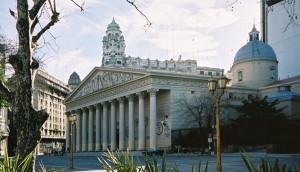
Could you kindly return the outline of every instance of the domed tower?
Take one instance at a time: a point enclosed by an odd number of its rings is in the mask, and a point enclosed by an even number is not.
[[[76,89],[79,84],[80,84],[81,80],[79,76],[76,72],[73,72],[70,76],[70,77],[68,81],[68,85],[71,89],[72,90]]]
[[[259,40],[259,34],[254,25],[252,30],[249,34],[249,42],[245,45],[239,49],[235,56],[233,65],[231,69],[232,73],[232,84],[242,86],[253,88],[258,88],[266,85],[272,82],[277,81],[278,75],[278,62],[274,50],[267,44]]]
[[[115,22],[114,17],[112,21],[107,27],[106,36],[103,37],[103,51],[102,66],[107,67],[111,66],[115,66],[119,67],[124,65],[125,61],[125,41],[119,26],[116,22]]]

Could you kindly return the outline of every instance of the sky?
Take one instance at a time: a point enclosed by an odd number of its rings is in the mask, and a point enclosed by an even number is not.
[[[259,11],[260,5],[258,0],[241,0],[232,7],[227,5],[225,0],[136,0],[137,5],[142,12],[148,17],[152,24],[149,28],[145,27],[147,21],[136,9],[124,0],[75,0],[80,4],[84,3],[84,11],[82,12],[69,0],[59,0],[57,3],[60,14],[60,21],[54,26],[39,40],[39,44],[42,48],[38,50],[37,54],[43,61],[45,65],[43,67],[49,74],[62,81],[67,83],[70,75],[75,71],[79,74],[82,81],[95,66],[101,66],[102,52],[102,39],[108,26],[114,18],[119,25],[124,36],[126,45],[125,54],[144,59],[148,59],[168,60],[172,59],[177,60],[181,54],[183,60],[192,59],[197,60],[198,66],[221,68],[228,71],[233,63],[234,57],[239,48],[246,44],[248,39],[248,34],[251,30],[254,24],[259,31],[260,27],[260,18]],[[0,32],[10,39],[17,40],[17,33],[15,27],[15,19],[9,14],[9,9],[16,10],[16,0],[0,0]]]

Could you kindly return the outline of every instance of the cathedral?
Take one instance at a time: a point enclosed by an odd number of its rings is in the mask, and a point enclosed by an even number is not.
[[[103,38],[103,55],[101,67],[96,67],[80,82],[80,78],[72,74],[72,79],[68,81],[72,83],[81,82],[66,99],[67,115],[73,114],[77,114],[76,129],[76,151],[100,151],[109,148],[112,150],[125,150],[128,148],[132,150],[143,150],[156,147],[171,148],[171,131],[179,129],[182,125],[182,120],[174,108],[174,101],[177,96],[183,94],[190,96],[203,91],[207,91],[207,83],[211,76],[219,77],[223,71],[222,69],[197,66],[197,60],[183,60],[180,58],[177,60],[172,59],[163,61],[139,58],[125,55],[125,41],[119,26],[114,19],[107,27],[106,35]],[[70,135],[66,133],[66,145],[70,144]],[[67,123],[66,132],[70,134],[70,123]]]
[[[70,76],[69,85],[73,90],[71,94],[65,100],[67,119],[70,114],[77,114],[74,151],[79,152],[110,150],[143,150],[156,147],[170,149],[174,146],[171,131],[182,130],[184,121],[175,107],[176,100],[180,95],[184,95],[188,98],[208,92],[207,83],[211,77],[217,78],[223,75],[223,69],[198,66],[196,60],[173,59],[162,61],[126,56],[125,51],[125,39],[119,26],[114,19],[107,27],[106,33],[103,39],[103,50],[101,67],[96,67],[81,81],[76,71]],[[268,96],[270,101],[278,99],[281,103],[277,106],[287,106],[285,113],[295,119],[299,119],[300,103],[300,76],[278,81],[278,62],[275,51],[267,44],[259,40],[259,33],[254,26],[249,35],[249,41],[237,52],[232,66],[226,76],[231,79],[223,97],[223,107],[240,106],[242,101],[254,95],[261,97]],[[66,146],[70,146],[70,122],[66,121]],[[226,114],[226,107],[221,114]]]

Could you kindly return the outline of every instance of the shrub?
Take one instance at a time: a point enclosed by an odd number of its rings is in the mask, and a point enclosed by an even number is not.
[[[275,160],[274,164],[272,164],[270,160],[269,160],[267,156],[261,158],[261,164],[256,167],[251,158],[251,157],[248,156],[246,152],[242,152],[244,153],[240,153],[243,160],[249,172],[294,172],[292,171],[297,172],[299,171],[295,168],[293,171],[292,168],[287,166],[286,164],[280,165],[278,159]]]
[[[20,159],[19,160],[19,156],[17,156],[14,158],[10,158],[8,157],[7,148],[6,142],[4,142],[4,154],[3,158],[0,162],[0,171],[3,172],[17,172],[15,171],[27,172],[31,164],[31,163],[33,156],[33,152],[26,156],[24,160],[21,161],[21,163],[19,163]]]
[[[121,152],[117,151],[116,153],[112,153],[111,151],[107,150],[107,152],[103,154],[100,158],[98,157],[99,162],[103,165],[104,169],[108,172],[114,172],[112,171],[116,170],[119,172],[169,172],[171,171],[180,172],[180,171],[176,164],[169,164],[169,166],[167,166],[166,161],[166,153],[165,151],[162,158],[161,169],[159,166],[157,162],[157,160],[155,156],[149,157],[144,157],[144,164],[143,166],[140,162],[138,166],[136,166],[132,156],[128,150],[125,152]],[[191,171],[194,172],[194,166],[196,172],[201,172],[201,161],[200,159],[198,166],[199,167],[195,167],[193,163]],[[205,171],[206,172],[208,171],[208,162],[206,162]]]

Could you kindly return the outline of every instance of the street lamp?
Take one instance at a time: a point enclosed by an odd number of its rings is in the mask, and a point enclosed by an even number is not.
[[[71,141],[70,152],[70,169],[73,169],[73,150],[74,144],[75,138],[74,140],[75,133],[74,135],[75,131],[75,123],[77,119],[77,116],[75,114],[71,114],[69,117],[69,121],[71,122],[71,135],[70,133],[71,137]]]
[[[208,82],[208,88],[212,95],[215,99],[216,107],[216,114],[215,118],[216,122],[215,126],[216,128],[216,152],[217,168],[217,172],[221,172],[222,171],[221,162],[221,156],[220,132],[220,122],[219,109],[220,99],[223,94],[224,94],[224,90],[226,89],[226,85],[228,81],[228,77],[227,79],[223,74],[218,80],[214,80],[212,77]],[[220,90],[221,91],[216,91],[217,89],[217,84],[218,86],[218,90]]]

